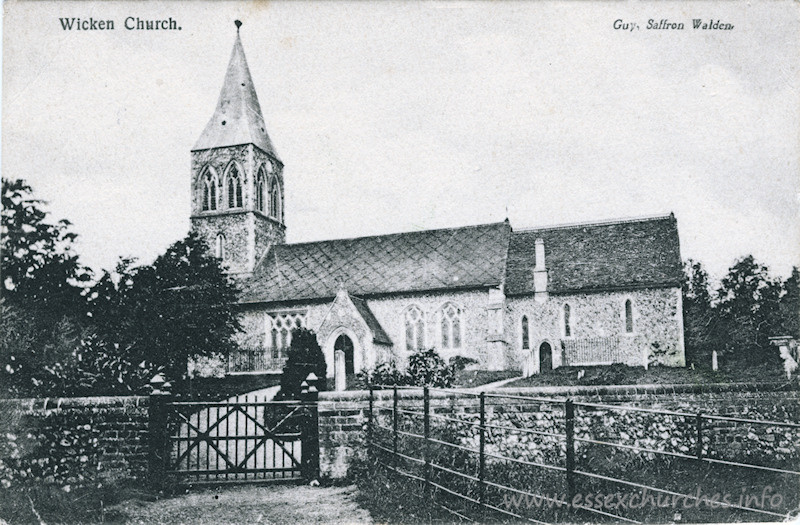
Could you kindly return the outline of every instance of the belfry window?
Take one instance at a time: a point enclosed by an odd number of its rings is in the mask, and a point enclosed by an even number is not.
[[[633,333],[634,329],[633,311],[632,302],[629,298],[625,302],[625,327],[626,333]]]
[[[212,211],[217,209],[217,193],[218,181],[216,175],[209,170],[206,170],[202,180],[203,180],[202,188],[203,192],[202,211]]]
[[[406,310],[405,317],[405,331],[406,349],[410,352],[414,352],[418,350],[423,350],[425,346],[425,322],[423,312],[416,306],[411,306]]]
[[[522,349],[530,349],[529,336],[529,329],[528,320],[527,316],[523,316],[521,322],[521,345]]]
[[[242,191],[242,183],[241,178],[235,166],[232,166],[228,174],[227,181],[228,205],[229,208],[240,208],[243,206]]]
[[[569,304],[565,304],[563,308],[563,331],[565,337],[571,337],[571,309]]]
[[[460,348],[462,337],[461,328],[462,324],[461,317],[461,309],[452,303],[447,303],[442,308],[440,313],[441,327],[441,341],[442,349]]]
[[[256,200],[256,210],[263,212],[265,211],[265,197],[266,183],[265,181],[266,177],[264,172],[263,167],[259,171],[256,180],[255,194]]]
[[[281,204],[280,193],[280,188],[277,180],[274,176],[270,181],[269,192],[269,215],[277,220],[281,220],[281,212],[280,208]]]

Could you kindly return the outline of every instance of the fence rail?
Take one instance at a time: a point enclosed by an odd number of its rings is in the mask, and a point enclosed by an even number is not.
[[[373,385],[370,389],[367,435],[367,443],[372,456],[391,472],[417,482],[431,501],[451,514],[469,521],[484,519],[487,512],[538,523],[543,522],[516,509],[501,507],[497,500],[502,494],[504,503],[510,493],[552,503],[574,519],[580,513],[638,524],[636,517],[575,500],[582,479],[666,495],[686,501],[702,502],[700,493],[691,494],[634,481],[621,474],[608,476],[581,465],[575,449],[579,446],[594,445],[631,452],[664,456],[694,464],[713,465],[750,471],[763,471],[796,479],[800,471],[709,456],[703,445],[710,442],[710,434],[719,430],[708,422],[771,427],[785,429],[800,429],[800,424],[786,422],[711,415],[700,412],[669,411],[622,405],[576,402],[570,399],[539,398],[495,393],[456,393],[447,389],[446,403],[431,409],[431,392],[443,389],[422,388],[422,409],[412,397],[400,394],[400,390],[419,390],[419,388]],[[690,441],[683,445],[689,453],[632,445],[586,435],[586,430],[576,431],[576,420],[591,417],[599,411],[638,413],[662,423],[670,418],[678,419],[686,434],[675,437]],[[511,486],[507,480],[491,479],[487,461],[512,464],[539,472],[549,472],[553,482],[563,482],[565,497],[559,502],[549,495]],[[491,437],[495,441],[498,433],[529,436],[533,439],[548,440],[562,451],[558,464],[536,460],[522,454],[497,453],[487,449]],[[490,423],[488,413],[525,403],[538,404],[557,416],[556,423],[564,432]],[[788,514],[748,505],[720,501],[718,507],[769,518],[786,518]],[[468,438],[447,438],[433,433],[431,424],[440,421],[452,430],[454,422],[471,430]],[[391,407],[383,406],[388,399],[376,399],[375,389],[392,389]],[[460,454],[461,459],[450,465],[441,460]],[[391,425],[379,423],[379,418],[390,414]],[[438,457],[434,447],[445,447],[449,452]],[[457,417],[450,413],[457,405],[462,413]],[[452,508],[456,500],[466,508]],[[516,450],[530,452],[530,448],[521,447]]]

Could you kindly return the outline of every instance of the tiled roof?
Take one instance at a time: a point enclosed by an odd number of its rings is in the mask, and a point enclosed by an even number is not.
[[[363,299],[352,296],[349,297],[373,334],[373,342],[385,345],[392,345],[392,342],[388,335],[382,327],[367,304]]]
[[[534,248],[536,239],[543,239],[545,251],[545,265],[548,271],[548,292],[553,293],[665,286],[674,286],[680,283],[682,268],[676,220],[672,214],[661,217],[515,231],[511,236],[508,257],[506,279],[506,291],[507,295],[533,293]]]
[[[501,284],[504,277],[508,244],[511,228],[507,222],[484,225],[305,243],[275,245],[258,265],[252,278],[243,284],[242,302],[270,302],[332,298],[342,286],[351,294],[362,296],[366,295],[444,289],[497,286]]]

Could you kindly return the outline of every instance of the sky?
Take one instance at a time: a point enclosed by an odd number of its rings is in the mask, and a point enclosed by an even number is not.
[[[2,178],[26,178],[56,218],[73,222],[82,261],[97,270],[113,268],[118,256],[134,256],[148,262],[189,231],[190,150],[214,111],[235,36],[234,19],[242,20],[241,38],[271,138],[284,165],[287,241],[296,242],[485,223],[509,218],[514,228],[676,213],[683,257],[702,261],[713,275],[720,278],[736,259],[749,253],[783,277],[800,261],[800,5],[786,1],[754,3],[704,2],[280,2],[8,2],[3,3]],[[176,20],[181,31],[128,31],[123,24],[126,17]],[[64,31],[58,18],[114,19],[114,31]],[[694,18],[732,23],[730,31],[692,30]],[[685,30],[647,30],[649,19],[684,23]],[[616,19],[639,26],[633,32],[613,29]]]

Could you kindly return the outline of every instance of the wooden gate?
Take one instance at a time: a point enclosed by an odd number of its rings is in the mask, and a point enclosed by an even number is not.
[[[166,449],[162,457],[164,478],[181,484],[230,483],[312,479],[317,477],[319,446],[316,402],[302,402],[296,401],[280,402],[259,400],[245,396],[242,400],[216,402],[166,401],[162,403],[164,432],[161,443]]]

